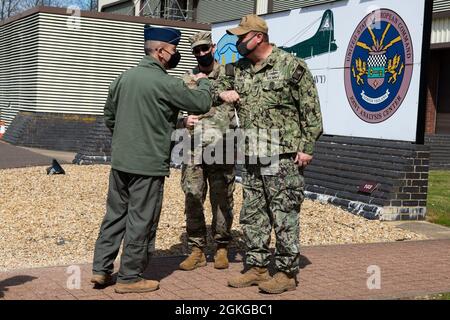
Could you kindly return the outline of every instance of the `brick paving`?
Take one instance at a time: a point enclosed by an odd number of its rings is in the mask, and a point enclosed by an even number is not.
[[[81,272],[81,282],[80,289],[69,289],[67,285],[69,274],[66,266],[20,270],[0,273],[0,299],[11,300],[25,299],[38,300],[48,299],[59,300],[119,300],[128,299],[139,300],[144,299],[161,300],[165,299],[214,300],[264,300],[277,299],[290,300],[345,299],[393,299],[445,292],[450,292],[450,240],[431,240],[423,241],[374,244],[304,247],[302,251],[301,270],[298,278],[299,284],[297,290],[277,295],[268,295],[259,292],[257,287],[238,289],[226,287],[228,277],[238,274],[242,269],[242,255],[234,252],[229,270],[215,270],[211,262],[205,267],[188,272],[176,269],[183,257],[154,257],[145,273],[148,278],[160,280],[161,290],[143,294],[115,294],[112,286],[104,289],[96,289],[89,283],[91,272],[91,264],[79,265]],[[367,271],[371,265],[379,266],[381,273],[381,289],[368,290],[367,281],[370,275]]]

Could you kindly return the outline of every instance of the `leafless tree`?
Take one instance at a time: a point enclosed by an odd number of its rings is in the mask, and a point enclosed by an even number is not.
[[[36,6],[46,6],[59,7],[66,8],[70,6],[78,6],[82,10],[97,11],[97,6],[98,0],[0,0],[0,22],[19,13]]]
[[[8,18],[14,15],[20,11],[19,6],[20,8],[20,0],[0,0],[0,20],[3,20]]]

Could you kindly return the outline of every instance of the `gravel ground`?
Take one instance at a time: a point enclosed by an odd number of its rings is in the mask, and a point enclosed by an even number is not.
[[[0,271],[23,268],[87,263],[92,261],[93,248],[104,213],[110,167],[105,165],[87,166],[65,165],[66,175],[46,176],[45,167],[0,170]],[[301,245],[313,245],[378,242],[425,239],[425,237],[376,221],[370,221],[353,215],[336,207],[306,200],[303,205],[301,216]],[[155,255],[178,255],[187,253],[184,213],[184,197],[179,185],[180,175],[179,170],[174,170],[166,181],[164,202],[157,237]],[[237,213],[233,226],[234,239],[232,246],[242,248],[241,236]],[[238,213],[242,204],[242,188],[238,183],[235,194],[235,212]],[[207,224],[211,221],[210,206],[208,200],[206,204]]]

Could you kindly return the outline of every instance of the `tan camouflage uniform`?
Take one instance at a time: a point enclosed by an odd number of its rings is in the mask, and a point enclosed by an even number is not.
[[[275,263],[278,270],[290,274],[297,274],[299,267],[299,215],[301,204],[304,199],[304,182],[303,171],[293,162],[298,151],[312,155],[314,143],[322,131],[322,121],[317,90],[312,75],[303,61],[283,51],[272,44],[273,50],[269,57],[259,65],[253,66],[248,58],[243,58],[234,64],[234,76],[221,76],[216,83],[216,100],[218,93],[232,89],[238,92],[241,100],[238,112],[241,128],[245,130],[254,129],[272,129],[279,130],[279,169],[274,173],[267,172],[262,164],[244,164],[243,181],[244,202],[240,217],[241,224],[247,249],[246,264],[250,266],[266,267],[270,261],[269,247],[272,228],[275,230],[276,240]],[[261,157],[259,153],[246,146],[245,155]]]
[[[210,193],[210,201],[212,209],[212,235],[217,245],[228,245],[231,239],[231,229],[233,218],[233,194],[235,187],[235,174],[234,163],[226,164],[224,155],[223,164],[218,163],[208,164],[195,162],[194,155],[197,151],[201,156],[204,148],[222,143],[223,136],[232,124],[235,111],[234,107],[225,104],[217,107],[212,107],[209,112],[200,116],[200,120],[195,126],[194,130],[189,130],[192,140],[195,135],[201,135],[201,144],[192,146],[191,155],[191,162],[183,164],[181,185],[185,195],[185,212],[189,246],[195,246],[199,248],[205,248],[207,233],[204,212],[204,205],[209,183]],[[196,87],[196,82],[192,80],[192,76],[200,72],[197,66],[189,73],[185,74],[183,78],[190,88]],[[215,62],[213,70],[208,76],[209,80],[216,80],[224,68]]]

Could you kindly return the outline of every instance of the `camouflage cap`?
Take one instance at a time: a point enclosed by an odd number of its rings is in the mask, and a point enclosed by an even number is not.
[[[268,27],[266,21],[257,15],[255,14],[250,14],[243,17],[242,18],[237,28],[227,29],[227,33],[239,36],[246,34],[251,31],[255,31],[260,32],[267,34],[268,32]]]
[[[191,44],[191,47],[192,49],[197,46],[204,44],[212,44],[212,41],[211,32],[199,32],[188,38]]]

